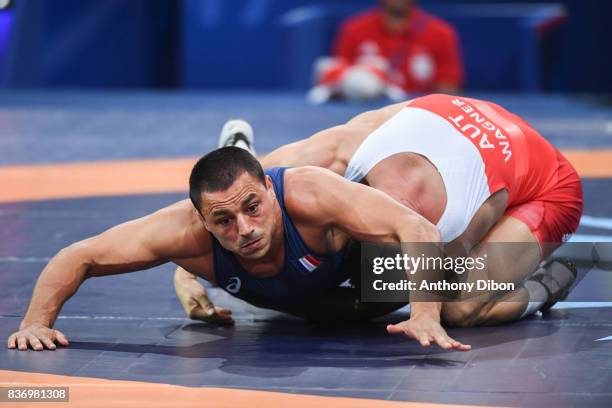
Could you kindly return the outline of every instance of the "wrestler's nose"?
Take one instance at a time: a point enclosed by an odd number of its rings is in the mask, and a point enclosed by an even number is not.
[[[238,232],[240,236],[244,236],[245,237],[250,235],[254,232],[254,228],[253,227],[250,223],[248,219],[249,218],[244,215],[240,214],[237,217],[237,221]]]

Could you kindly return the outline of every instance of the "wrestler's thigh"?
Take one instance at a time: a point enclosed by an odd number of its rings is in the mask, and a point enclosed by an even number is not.
[[[541,249],[538,241],[528,226],[520,220],[508,215],[504,215],[472,250],[469,256],[476,257],[487,256],[487,270],[489,278],[501,281],[521,281],[536,269],[541,260]]]
[[[474,247],[470,254],[471,257],[486,257],[486,271],[471,271],[464,275],[458,277],[461,281],[475,283],[481,279],[515,283],[518,294],[521,282],[537,268],[541,259],[539,243],[527,225],[512,216],[504,215],[485,236],[483,240]],[[458,301],[444,302],[442,309],[442,318],[448,324],[459,326],[471,326],[485,324],[496,324],[515,319],[515,315],[519,313],[524,299],[518,296],[516,304],[507,304],[508,308],[499,307],[500,298],[508,299],[514,292],[501,292],[493,290],[489,291],[477,291],[473,293],[461,293]]]
[[[484,259],[486,268],[475,268],[460,275],[456,274],[451,278],[461,282],[467,282],[475,285],[482,280],[492,280],[498,282],[514,282],[517,287],[522,280],[536,269],[540,261],[540,250],[538,242],[528,226],[516,218],[504,214],[493,226],[479,243],[473,246],[467,255],[473,259]],[[485,303],[495,299],[499,293],[493,291],[474,291],[460,294],[457,299]]]

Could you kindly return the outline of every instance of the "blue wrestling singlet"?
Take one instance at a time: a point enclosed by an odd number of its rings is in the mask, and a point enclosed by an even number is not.
[[[285,207],[284,198],[284,176],[285,168],[272,168],[264,171],[272,180],[276,197],[282,211],[282,219],[284,228],[285,250],[285,262],[283,267],[274,277],[258,278],[248,273],[240,264],[233,253],[223,248],[213,236],[214,270],[217,284],[230,294],[257,306],[275,309],[279,309],[298,305],[306,300],[315,298],[326,290],[336,287],[349,278],[349,272],[340,267],[345,254],[346,248],[335,254],[325,256],[319,255],[310,250],[303,240],[288,214]]]

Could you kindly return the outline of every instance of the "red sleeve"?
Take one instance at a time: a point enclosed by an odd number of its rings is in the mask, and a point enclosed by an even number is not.
[[[441,23],[437,35],[436,54],[436,63],[437,67],[435,84],[445,83],[461,88],[464,77],[464,71],[459,42],[458,37],[453,27],[445,23]]]
[[[333,54],[335,57],[344,58],[348,62],[353,62],[356,57],[357,51],[358,38],[356,36],[356,31],[351,27],[353,26],[350,21],[346,21],[341,24],[339,31],[334,41],[333,50]]]

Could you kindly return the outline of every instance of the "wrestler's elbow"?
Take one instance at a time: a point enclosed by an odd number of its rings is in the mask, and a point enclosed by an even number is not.
[[[418,218],[412,216],[402,223],[401,231],[399,235],[399,242],[432,242],[436,243],[441,242],[441,236],[437,227],[425,219]]]
[[[95,263],[95,244],[89,240],[83,240],[72,244],[60,250],[56,257],[62,259],[62,264],[69,265],[73,268],[81,272],[83,280],[91,277],[91,268]]]
[[[424,221],[419,224],[418,229],[418,242],[428,242],[437,243],[441,242],[441,236],[440,232],[437,227],[428,221]]]

